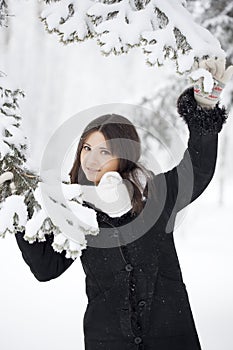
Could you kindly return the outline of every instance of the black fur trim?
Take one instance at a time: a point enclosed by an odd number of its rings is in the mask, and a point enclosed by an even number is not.
[[[225,107],[220,108],[218,103],[214,108],[210,109],[204,108],[199,105],[196,101],[194,97],[194,92],[193,87],[187,89],[182,93],[178,99],[177,104],[177,108],[178,112],[187,124],[189,129],[195,129],[200,135],[215,134],[219,133],[221,130],[223,125],[226,121],[228,117]]]

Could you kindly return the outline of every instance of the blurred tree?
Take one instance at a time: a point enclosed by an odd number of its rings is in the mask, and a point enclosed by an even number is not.
[[[7,21],[7,15],[8,17],[7,10],[7,6],[8,8],[6,1],[4,0],[0,0],[0,26],[2,26],[6,25]]]
[[[149,109],[153,113],[147,113],[147,117],[146,119],[142,108],[141,112],[135,113],[135,123],[140,126],[143,130],[147,130],[142,134],[143,151],[145,155],[151,147],[151,137],[155,136],[157,140],[157,147],[161,151],[164,146],[164,142],[170,148],[172,145],[173,138],[177,136],[174,132],[174,129],[178,130],[182,133],[181,137],[185,136],[186,128],[180,117],[179,119],[176,112],[176,104],[177,98],[184,88],[186,84],[186,79],[182,76],[177,75],[171,69],[164,77],[163,82],[157,82],[154,92],[151,96],[144,96],[139,103],[142,107]]]

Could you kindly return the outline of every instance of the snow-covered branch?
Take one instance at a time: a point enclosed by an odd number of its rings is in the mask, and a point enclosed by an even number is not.
[[[46,27],[49,32],[57,32],[61,38],[61,40],[65,43],[71,42],[76,40],[78,41],[82,41],[93,35],[93,27],[92,23],[90,19],[87,15],[87,11],[93,3],[93,2],[89,0],[73,1],[67,0],[57,2],[49,3],[46,7],[40,17],[44,20]]]
[[[127,53],[129,49],[136,46],[140,46],[147,57],[147,62],[152,65],[162,65],[166,59],[171,59],[176,61],[177,65],[177,70],[182,73],[191,69],[195,58],[200,58],[207,56],[223,57],[225,55],[218,40],[206,29],[195,22],[192,16],[185,7],[185,2],[180,0],[146,0],[142,1],[134,0],[108,1],[72,0],[62,0],[47,4],[41,15],[41,18],[45,24],[49,32],[54,32],[58,33],[62,42],[65,43],[77,41],[82,41],[88,38],[95,38],[100,47],[103,54],[108,55],[112,53],[116,54]]]
[[[66,251],[66,258],[75,258],[81,254],[82,249],[86,248],[86,242],[85,235],[88,234],[96,235],[99,231],[95,211],[81,206],[80,190],[80,185],[74,184],[66,184],[58,180],[56,183],[58,187],[54,186],[54,176],[50,177],[46,176],[42,178],[37,171],[31,171],[27,166],[27,161],[30,156],[29,142],[21,126],[21,122],[22,118],[19,114],[19,99],[24,95],[22,90],[3,87],[5,78],[2,77],[0,91],[0,133],[2,136],[0,142],[0,237],[5,237],[6,233],[16,234],[25,230],[24,239],[31,243],[36,240],[44,242],[46,234],[53,234],[54,238],[52,245],[55,251],[59,252]],[[59,218],[59,222],[54,222],[54,217],[47,213],[48,206]],[[65,233],[72,231],[75,236],[75,240],[70,240]],[[63,198],[59,197],[59,188],[62,190]]]

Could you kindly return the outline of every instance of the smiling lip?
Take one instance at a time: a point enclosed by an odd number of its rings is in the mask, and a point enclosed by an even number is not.
[[[93,172],[99,172],[101,170],[98,170],[91,168],[86,167],[88,171]]]

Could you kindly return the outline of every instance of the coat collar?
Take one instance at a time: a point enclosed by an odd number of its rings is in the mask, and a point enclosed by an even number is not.
[[[120,225],[126,220],[132,219],[136,217],[138,215],[132,211],[132,209],[128,211],[122,215],[119,215],[115,217],[112,217],[105,212],[94,206],[94,204],[87,202],[84,201],[82,205],[91,209],[95,210],[97,220],[100,226],[104,222],[108,224],[112,224],[118,226]]]

